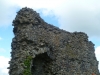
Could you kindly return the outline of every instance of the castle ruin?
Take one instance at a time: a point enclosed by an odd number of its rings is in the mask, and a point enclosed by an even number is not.
[[[94,45],[90,40],[89,42],[88,37],[85,33],[81,32],[73,32],[73,33],[63,30],[59,29],[59,28],[47,23],[41,18],[37,12],[30,8],[24,7],[26,8],[22,8],[19,12],[18,11],[15,19],[13,22],[13,27],[14,25],[13,31],[15,36],[14,37],[12,40],[12,44],[11,45],[12,49],[11,56],[11,61],[8,63],[10,64],[9,71],[9,75],[93,75],[91,74],[99,75],[98,65],[98,61],[96,59],[94,51]]]

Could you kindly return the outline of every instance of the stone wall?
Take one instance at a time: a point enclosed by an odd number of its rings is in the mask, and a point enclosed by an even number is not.
[[[73,33],[62,30],[54,26],[47,23],[40,17],[38,13],[32,9],[26,7],[24,8],[23,8],[18,12],[16,17],[14,21],[13,22],[14,29],[13,30],[15,36],[12,40],[12,45],[11,43],[12,49],[11,56],[11,60],[9,63],[10,65],[9,70],[10,68],[9,75],[93,75],[91,74],[99,75],[98,66],[98,62],[96,59],[94,52],[94,44],[90,41],[88,41],[88,37],[85,33],[81,32],[73,32]]]

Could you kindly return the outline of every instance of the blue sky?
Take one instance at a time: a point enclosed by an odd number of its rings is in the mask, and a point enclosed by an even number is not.
[[[6,69],[8,65],[8,62],[10,59],[11,45],[12,39],[14,36],[14,35],[12,31],[13,29],[12,22],[17,14],[15,13],[23,7],[27,7],[25,6],[32,8],[37,11],[40,15],[45,21],[58,27],[67,31],[73,32],[76,31],[80,31],[84,32],[89,36],[89,40],[93,42],[95,45],[95,53],[98,61],[100,61],[100,56],[99,58],[100,52],[100,0],[67,0],[40,0],[42,1],[36,0],[0,0],[0,60],[2,60],[2,62],[0,62],[0,75],[8,75],[8,70]],[[100,65],[99,68],[100,70]]]

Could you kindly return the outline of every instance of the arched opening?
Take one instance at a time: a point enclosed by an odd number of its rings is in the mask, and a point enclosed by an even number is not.
[[[47,75],[50,71],[50,69],[48,67],[50,66],[52,59],[46,54],[48,53],[45,53],[37,55],[34,59],[33,57],[31,69],[32,75]]]

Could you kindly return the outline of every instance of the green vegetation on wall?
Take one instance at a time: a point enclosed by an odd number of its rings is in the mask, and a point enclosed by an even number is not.
[[[29,55],[24,62],[24,64],[26,67],[23,73],[23,75],[32,75],[31,72],[31,68],[30,67],[32,59],[31,55],[30,57]]]

